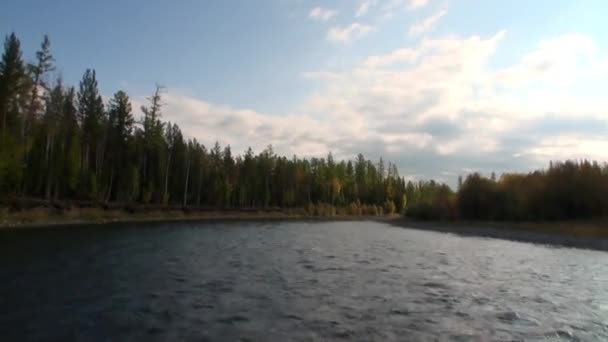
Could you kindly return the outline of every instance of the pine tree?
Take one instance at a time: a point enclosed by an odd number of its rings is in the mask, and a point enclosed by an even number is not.
[[[1,132],[3,136],[10,133],[16,136],[19,125],[21,110],[18,100],[18,95],[22,92],[26,85],[26,76],[24,64],[22,58],[22,54],[19,40],[14,32],[5,38],[4,48],[4,52],[0,61],[0,116]]]
[[[132,160],[131,156],[132,134],[134,126],[134,121],[130,99],[124,91],[117,91],[109,102],[108,107],[108,136],[107,143],[106,164],[108,168],[108,188],[106,196],[106,201],[113,200],[123,200],[130,197],[129,186]]]
[[[55,69],[53,64],[54,59],[50,51],[50,40],[46,34],[40,48],[36,53],[36,62],[27,66],[31,79],[31,87],[28,108],[25,114],[23,130],[24,160],[24,182],[22,191],[25,195],[28,189],[28,182],[29,175],[27,174],[28,164],[32,162],[30,159],[30,148],[31,136],[36,134],[36,126],[39,116],[43,110],[44,102],[48,103],[49,99],[44,97],[50,89],[44,76]],[[55,97],[51,103],[56,104],[62,101],[63,91],[60,80],[58,83],[59,88],[55,88]],[[55,138],[48,135],[55,133],[54,129],[52,132],[47,132],[46,139],[46,153],[47,155],[52,147],[49,138]],[[48,126],[50,123],[46,111],[44,114],[45,118],[42,124]],[[58,118],[60,110],[56,108],[52,111],[55,118]],[[50,187],[45,191],[47,199],[50,195]],[[48,183],[52,181],[50,174],[47,178]],[[53,130],[56,122],[53,122]],[[49,172],[52,170],[48,168]]]
[[[81,137],[80,128],[78,124],[78,114],[76,106],[76,92],[74,87],[70,87],[65,93],[62,114],[59,126],[59,134],[61,145],[58,150],[62,152],[57,155],[61,169],[61,181],[56,186],[55,197],[61,197],[74,198],[76,194],[80,176],[81,154],[81,146],[80,141]]]
[[[157,85],[154,94],[148,98],[150,106],[142,106],[141,110],[144,116],[141,122],[142,128],[140,135],[140,153],[141,157],[140,170],[140,193],[139,197],[142,202],[147,203],[152,200],[156,200],[160,202],[163,200],[161,190],[162,189],[161,183],[165,169],[163,166],[163,156],[166,152],[164,136],[164,124],[161,120],[162,96],[163,87]]]
[[[23,124],[24,97],[28,84],[28,80],[25,71],[19,40],[14,32],[5,38],[4,49],[0,62],[0,185],[0,191],[9,192],[16,192],[21,184],[23,171],[23,159],[24,147],[22,141],[21,128]]]
[[[51,195],[56,183],[60,181],[61,177],[60,173],[61,167],[58,163],[59,159],[55,155],[59,153],[64,153],[60,149],[60,145],[57,139],[60,127],[58,126],[61,121],[62,112],[64,111],[65,97],[63,86],[61,80],[58,80],[56,84],[51,91],[46,101],[46,108],[43,119],[44,145],[42,156],[41,165],[44,165],[46,170],[45,191],[45,198],[50,199]]]
[[[102,98],[99,94],[95,71],[88,68],[81,79],[78,95],[78,106],[80,123],[82,128],[82,151],[83,155],[81,159],[82,163],[81,167],[82,183],[83,191],[85,196],[96,198],[99,194],[100,179],[103,156],[105,119],[104,107]]]
[[[45,35],[40,48],[36,53],[36,64],[28,64],[28,70],[31,76],[32,82],[30,99],[27,116],[25,123],[24,133],[27,145],[27,137],[29,136],[31,128],[38,114],[42,108],[42,104],[41,97],[39,93],[41,91],[45,92],[49,90],[46,80],[44,78],[45,74],[54,70],[54,58],[50,51],[50,41],[47,35]]]

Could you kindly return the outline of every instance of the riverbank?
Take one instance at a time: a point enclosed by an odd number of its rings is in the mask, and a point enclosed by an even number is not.
[[[608,221],[584,221],[534,222],[490,222],[468,221],[419,221],[403,218],[399,218],[388,221],[393,225],[408,229],[425,230],[468,236],[494,238],[514,241],[553,245],[568,247],[608,251]]]
[[[314,211],[310,212],[305,208],[281,209],[276,208],[262,209],[199,209],[157,208],[113,208],[91,207],[68,207],[39,206],[20,210],[10,210],[6,208],[0,208],[0,229],[29,228],[36,228],[57,226],[135,222],[199,221],[220,220],[353,220],[380,220],[384,221],[397,219],[398,215],[350,215],[340,211],[334,213],[330,211],[326,213]]]
[[[608,221],[540,222],[490,222],[468,221],[417,221],[394,215],[350,215],[343,212],[333,213],[311,212],[304,208],[282,209],[277,208],[259,209],[191,209],[142,207],[134,208],[92,206],[88,207],[71,207],[36,206],[15,211],[0,207],[0,229],[44,228],[58,226],[96,225],[114,223],[128,223],[196,221],[250,221],[273,220],[341,220],[345,221],[366,220],[382,221],[402,228],[434,231],[461,235],[494,238],[516,241],[608,251]]]

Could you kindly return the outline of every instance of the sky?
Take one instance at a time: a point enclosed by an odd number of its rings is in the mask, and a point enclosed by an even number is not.
[[[238,153],[251,146],[257,153],[270,144],[278,154],[322,157],[331,151],[335,158],[354,158],[359,152],[376,161],[380,156],[396,164],[404,177],[418,179],[434,178],[455,185],[457,177],[477,170],[482,173],[528,171],[548,165],[550,160],[587,158],[608,161],[608,23],[604,23],[608,7],[606,0],[523,0],[502,1],[480,0],[233,0],[157,0],[59,1],[8,0],[0,2],[0,34],[15,31],[21,40],[25,58],[31,60],[45,33],[49,35],[58,68],[53,77],[60,76],[68,83],[76,85],[87,68],[95,68],[105,100],[118,90],[127,91],[137,109],[159,84],[165,86],[163,119],[179,124],[185,134],[211,146],[216,140]]]

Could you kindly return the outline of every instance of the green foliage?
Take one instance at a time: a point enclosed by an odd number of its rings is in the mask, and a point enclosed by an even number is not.
[[[439,220],[454,219],[458,217],[456,202],[456,198],[453,192],[447,185],[431,181],[426,182],[421,181],[416,183],[408,182],[406,189],[406,194],[407,204],[404,211],[405,215],[409,217],[425,220],[437,219]]]
[[[104,140],[106,137],[106,115],[101,95],[99,94],[98,85],[96,78],[96,71],[87,68],[79,85],[79,90],[77,94],[77,111],[79,127],[81,148],[80,165],[80,179],[79,193],[80,197],[95,200],[101,200],[103,195],[101,191],[100,186],[103,181],[102,167],[103,167],[105,147]]]
[[[22,57],[20,40],[12,33],[5,38],[4,51],[0,60],[0,132],[3,138],[10,136],[20,138],[22,133],[21,128],[22,119],[20,117],[25,106],[26,95],[28,92],[28,79]]]
[[[396,210],[396,208],[395,204],[392,200],[388,200],[386,201],[385,201],[383,209],[385,214],[394,214]]]
[[[476,173],[470,175],[460,184],[458,194],[451,194],[444,191],[430,191],[433,195],[421,196],[416,193],[411,194],[416,198],[425,198],[408,205],[406,211],[407,216],[420,219],[450,219],[461,218],[469,220],[506,220],[519,221],[595,219],[608,217],[608,197],[604,194],[608,193],[608,166],[589,161],[567,161],[551,163],[548,169],[524,174],[504,174],[498,178],[494,175],[486,177]],[[416,192],[408,184],[408,191]]]
[[[23,155],[25,151],[23,138],[23,121],[21,117],[27,100],[28,83],[19,40],[13,32],[5,38],[4,51],[0,60],[0,192],[15,194],[19,192],[23,176]]]
[[[133,139],[132,134],[134,127],[134,119],[132,113],[131,104],[129,98],[126,93],[119,90],[109,102],[108,107],[108,117],[106,151],[104,158],[105,163],[104,172],[104,179],[107,183],[107,190],[105,194],[106,201],[124,201],[132,198],[133,194],[131,190],[135,175],[133,174],[134,156]]]
[[[501,202],[505,200],[503,193],[499,189],[495,181],[483,177],[477,173],[468,176],[463,184],[462,184],[458,193],[458,201],[459,211],[463,219],[501,219],[505,213],[500,211],[501,206],[497,206],[495,202]]]
[[[22,171],[20,155],[20,147],[13,137],[7,134],[0,133],[0,139],[3,143],[3,145],[0,149],[0,193],[9,194],[15,194],[18,190],[18,185],[20,184],[22,176]]]
[[[608,166],[588,161],[568,161],[551,163],[548,169],[525,174],[504,174],[497,180],[488,179],[477,174],[471,175],[466,178],[458,195],[459,206],[462,216],[469,219],[514,220],[565,220],[598,218],[608,216],[608,199],[605,195],[608,190]]]

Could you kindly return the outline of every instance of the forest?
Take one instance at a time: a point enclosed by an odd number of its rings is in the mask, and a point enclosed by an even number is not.
[[[11,198],[40,199],[51,201],[72,201],[193,207],[236,208],[298,207],[319,206],[325,208],[348,208],[352,214],[372,214],[402,212],[408,198],[420,198],[435,185],[423,182],[406,184],[394,165],[383,161],[373,162],[359,154],[354,161],[336,161],[330,152],[326,158],[305,158],[277,156],[271,146],[256,154],[251,148],[241,154],[235,154],[228,145],[222,147],[218,142],[208,148],[194,138],[185,137],[177,124],[163,120],[163,88],[157,86],[138,116],[133,109],[128,95],[119,89],[107,102],[100,96],[95,70],[85,70],[78,87],[66,86],[60,78],[49,80],[55,66],[49,38],[45,36],[32,62],[24,62],[19,40],[14,32],[6,37],[0,67],[0,143],[0,193],[6,202]]]
[[[421,219],[455,219],[497,221],[540,221],[604,219],[608,216],[608,165],[586,160],[580,161],[552,162],[546,170],[538,170],[527,174],[513,173],[506,173],[497,178],[493,173],[489,178],[476,173],[467,176],[463,182],[460,178],[457,192],[444,191],[408,207],[405,212],[408,216]]]
[[[13,32],[6,36],[0,67],[0,206],[9,206],[19,200],[81,203],[192,208],[304,208],[309,214],[324,215],[376,215],[398,213],[417,219],[450,220],[507,220],[520,221],[604,218],[608,215],[608,165],[589,161],[552,162],[547,169],[524,174],[510,173],[488,177],[475,173],[459,179],[457,191],[442,183],[432,181],[407,181],[399,174],[396,165],[381,159],[374,163],[360,154],[353,160],[335,160],[330,152],[325,158],[305,158],[278,156],[270,146],[256,154],[251,148],[240,154],[217,142],[207,147],[194,137],[185,137],[177,124],[163,120],[163,88],[158,86],[147,99],[147,104],[135,111],[126,92],[118,89],[110,99],[104,100],[99,92],[95,69],[86,69],[77,87],[66,85],[59,76],[51,79],[56,67],[49,38],[45,36],[32,61],[24,60],[19,39]]]

